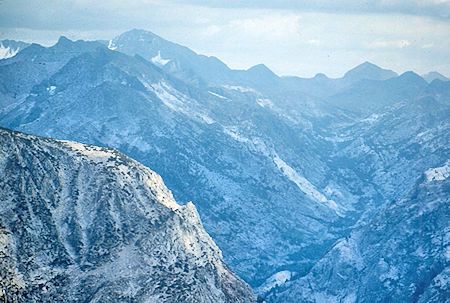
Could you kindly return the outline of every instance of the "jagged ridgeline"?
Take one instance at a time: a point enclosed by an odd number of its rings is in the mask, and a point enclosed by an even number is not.
[[[226,263],[268,302],[298,303],[300,299],[325,298],[330,302],[369,302],[392,297],[391,286],[399,293],[408,294],[414,286],[419,294],[423,279],[416,275],[414,280],[395,284],[361,282],[357,292],[341,293],[339,284],[352,287],[364,278],[368,282],[378,270],[345,274],[337,269],[346,268],[346,263],[330,262],[348,237],[363,232],[364,228],[393,203],[409,200],[425,170],[442,166],[450,157],[450,80],[436,71],[422,77],[411,71],[399,74],[366,61],[350,70],[342,78],[329,78],[322,73],[310,78],[278,76],[262,63],[245,70],[233,70],[217,58],[202,55],[147,31],[131,30],[109,41],[72,41],[63,37],[52,47],[8,41],[2,41],[7,59],[0,60],[0,126],[35,135],[114,148],[151,168],[161,175],[178,202],[194,201],[206,230],[221,249]],[[403,255],[401,245],[394,253],[398,258],[385,258],[390,268],[409,268],[397,263],[415,259],[415,250]],[[412,237],[404,237],[402,243],[419,242],[421,225],[417,225]],[[391,214],[405,223],[413,213],[401,210]],[[441,227],[428,225],[430,236]],[[376,298],[364,296],[377,287]],[[363,259],[368,268],[375,256]],[[399,279],[412,276],[399,270]],[[431,194],[438,189],[433,186],[426,186]],[[438,250],[443,255],[447,248],[443,244]],[[330,283],[330,272],[339,273]],[[362,240],[360,250],[370,249]],[[328,267],[320,271],[321,263]]]
[[[29,135],[0,128],[0,302],[252,302],[256,301],[250,287],[231,271],[223,261],[221,252],[203,228],[194,205],[190,203],[183,206],[177,204],[159,176],[153,171],[113,149],[109,149],[67,141],[60,141]]]

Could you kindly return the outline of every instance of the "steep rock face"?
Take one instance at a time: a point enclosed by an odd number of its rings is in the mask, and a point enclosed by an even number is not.
[[[390,204],[366,225],[352,232],[350,236],[342,240],[316,264],[308,275],[286,286],[286,291],[277,296],[277,302],[448,302],[450,294],[450,279],[449,275],[450,265],[450,228],[448,224],[450,220],[450,164],[448,160],[443,166],[428,169],[408,197]]]
[[[27,302],[251,302],[256,301],[249,286],[233,273],[222,260],[221,252],[203,229],[195,208],[192,203],[182,206],[178,205],[157,174],[133,160],[114,150],[66,141],[58,141],[0,129],[0,262],[2,279],[0,295],[8,297],[10,301]]]

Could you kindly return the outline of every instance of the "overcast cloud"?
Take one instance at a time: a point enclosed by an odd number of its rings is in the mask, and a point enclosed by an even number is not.
[[[412,70],[421,73],[436,70],[450,77],[450,0],[407,1],[401,0],[379,1],[304,1],[282,0],[277,1],[199,0],[184,1],[178,0],[167,1],[157,0],[120,0],[100,1],[76,0],[69,1],[55,0],[2,0],[0,6],[0,39],[17,39],[49,45],[53,44],[61,34],[73,39],[109,39],[134,27],[149,30],[167,39],[187,46],[200,53],[217,56],[232,68],[246,68],[262,62],[279,74],[286,75],[312,76],[320,71],[336,78],[357,64],[367,61],[401,72]]]

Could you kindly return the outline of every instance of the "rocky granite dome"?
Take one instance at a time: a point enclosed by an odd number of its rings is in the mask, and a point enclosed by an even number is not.
[[[223,261],[221,252],[203,228],[194,205],[190,203],[183,206],[177,204],[159,176],[146,167],[115,150],[67,141],[58,141],[0,129],[0,233],[0,297],[9,302],[250,302],[256,301],[250,287],[232,272]]]

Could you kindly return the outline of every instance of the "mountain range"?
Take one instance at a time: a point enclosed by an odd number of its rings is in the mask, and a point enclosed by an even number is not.
[[[185,47],[168,41],[150,32],[134,29],[108,41],[71,41],[63,36],[52,48],[32,44],[14,56],[0,61],[0,126],[37,135],[115,148],[158,172],[181,204],[194,201],[205,228],[223,252],[225,262],[261,296],[275,302],[295,302],[299,293],[318,293],[318,297],[303,297],[320,303],[320,290],[312,284],[307,288],[304,284],[330,271],[316,269],[322,263],[332,269],[339,262],[329,262],[330,255],[348,239],[364,233],[383,211],[399,201],[414,201],[410,196],[427,170],[441,166],[449,157],[450,82],[436,79],[429,82],[413,72],[396,73],[366,62],[347,72],[342,78],[332,79],[320,73],[315,78],[280,77],[261,64],[246,70],[232,70],[217,58],[199,55]],[[360,292],[335,295],[337,302],[343,298],[359,302],[365,301],[363,285]],[[390,216],[413,216],[407,212],[395,211]],[[406,284],[397,288],[399,292],[408,291]],[[409,227],[418,231],[424,226],[417,224]],[[344,276],[346,283],[353,283],[350,275]],[[340,286],[329,284],[330,292]],[[369,278],[373,271],[361,272]],[[402,262],[398,257],[391,262]],[[423,186],[432,190],[438,187]]]

